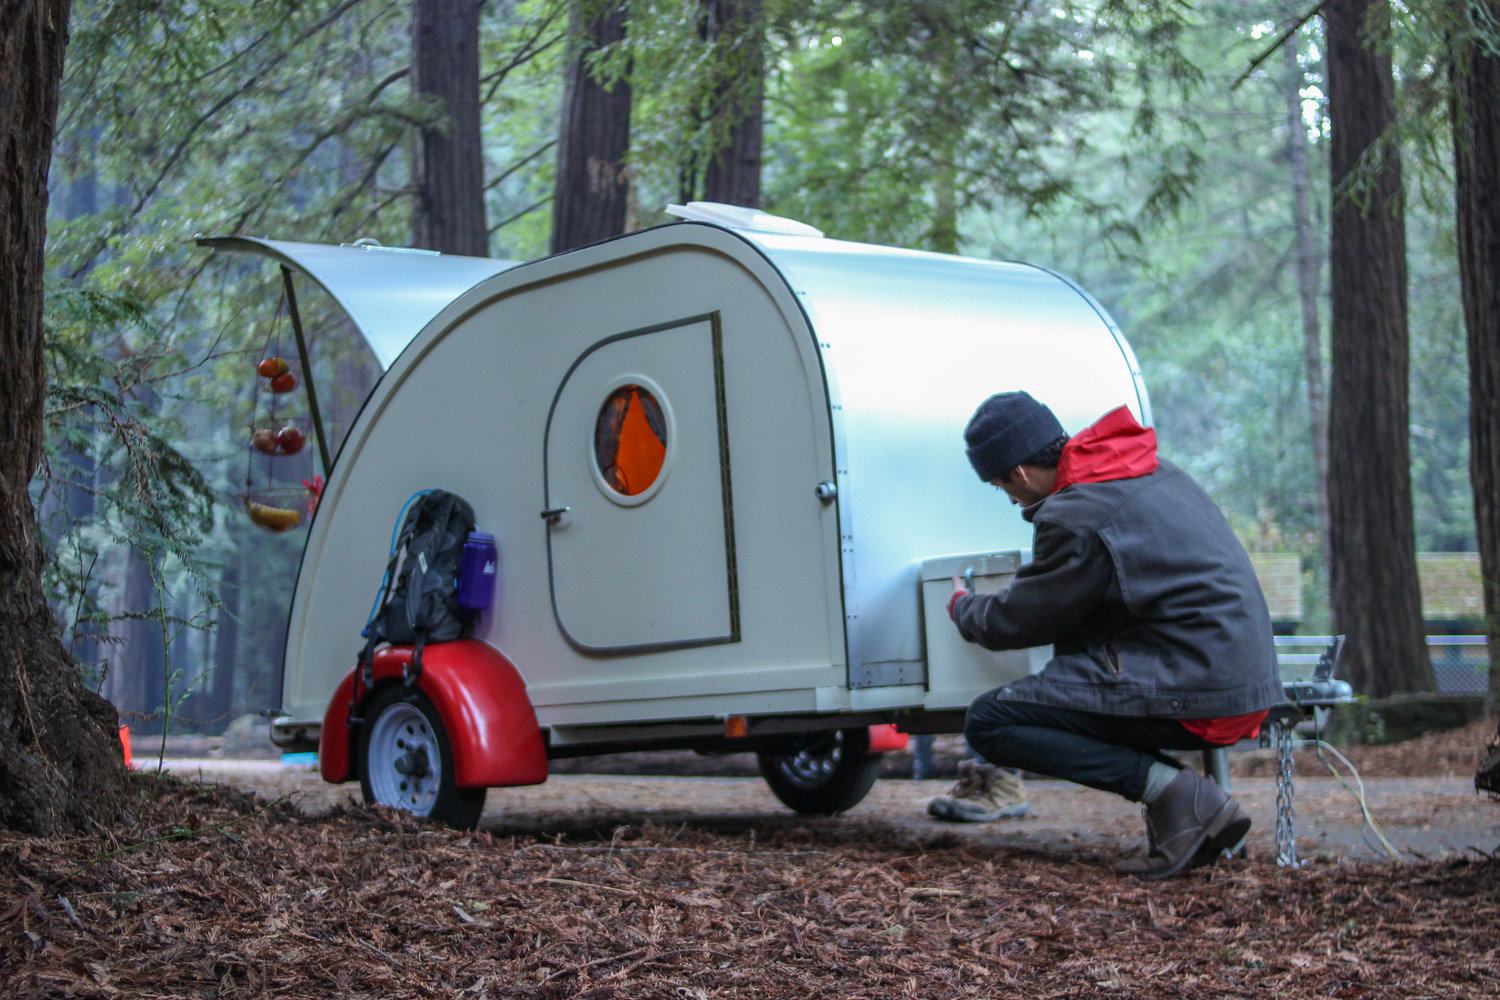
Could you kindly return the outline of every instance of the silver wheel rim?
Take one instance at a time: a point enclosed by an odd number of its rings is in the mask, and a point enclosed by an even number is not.
[[[782,770],[788,777],[805,786],[816,786],[826,782],[837,768],[842,756],[843,735],[838,731],[828,741],[819,744],[816,748],[803,749],[781,761]]]
[[[442,761],[436,733],[425,715],[410,703],[399,702],[387,708],[374,722],[370,737],[367,764],[371,791],[376,802],[423,816],[429,815],[436,801],[442,777]]]

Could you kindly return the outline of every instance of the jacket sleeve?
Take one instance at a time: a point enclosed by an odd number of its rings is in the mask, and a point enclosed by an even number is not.
[[[951,614],[963,638],[992,650],[1017,649],[1053,643],[1072,634],[1082,621],[1099,607],[1114,577],[1113,558],[1094,534],[1082,536],[1054,523],[1041,523],[1036,526],[1032,561],[1020,567],[1011,586],[1001,593],[960,596],[952,603]]]

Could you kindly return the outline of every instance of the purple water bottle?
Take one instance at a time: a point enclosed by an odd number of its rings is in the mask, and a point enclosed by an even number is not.
[[[492,606],[498,567],[498,553],[493,534],[476,531],[470,533],[463,549],[461,560],[456,602],[461,607],[477,610],[485,610]]]

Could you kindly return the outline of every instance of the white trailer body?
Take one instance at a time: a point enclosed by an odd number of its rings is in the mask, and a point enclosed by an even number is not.
[[[687,221],[524,264],[222,237],[204,243],[265,254],[308,274],[346,307],[388,366],[341,447],[310,529],[290,614],[281,713],[273,728],[283,737],[316,733],[358,644],[387,560],[393,521],[414,492],[437,487],[465,497],[500,548],[497,597],[474,634],[515,666],[550,755],[669,743],[723,731],[725,718],[747,718],[751,734],[960,712],[974,696],[1040,665],[1036,650],[998,655],[967,646],[922,597],[946,600],[948,568],[1003,582],[1030,544],[1030,531],[1001,495],[976,479],[964,455],[962,430],[978,402],[997,390],[1025,389],[1051,406],[1071,432],[1122,403],[1149,424],[1149,403],[1132,350],[1101,307],[1073,283],[1043,268]],[[666,453],[649,488],[624,494],[603,470],[596,441],[606,399],[639,389],[658,402]]]

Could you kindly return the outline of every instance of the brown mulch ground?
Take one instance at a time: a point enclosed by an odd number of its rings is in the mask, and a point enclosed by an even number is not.
[[[1404,865],[1322,864],[1286,871],[1263,861],[1231,861],[1158,885],[1113,878],[1103,866],[947,838],[918,845],[853,818],[709,827],[622,827],[572,839],[455,833],[384,811],[341,807],[320,818],[240,793],[141,776],[139,815],[114,833],[55,840],[0,834],[0,997],[284,997],[773,998],[1002,997],[1053,998],[1471,997],[1500,995],[1500,860],[1479,856]]]

